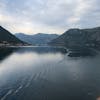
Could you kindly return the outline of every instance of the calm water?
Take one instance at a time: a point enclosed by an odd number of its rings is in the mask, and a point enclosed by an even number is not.
[[[100,57],[99,55],[92,57],[76,57],[72,58],[67,56],[65,49],[46,47],[30,47],[16,48],[12,47],[14,48],[6,48],[0,49],[0,100],[96,100],[96,98],[100,96]]]

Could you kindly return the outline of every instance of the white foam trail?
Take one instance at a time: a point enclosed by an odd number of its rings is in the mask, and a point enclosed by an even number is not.
[[[14,93],[15,94],[19,92],[23,87],[21,84],[21,87],[20,85]]]
[[[1,99],[1,100],[5,100],[7,97],[7,96],[11,94],[13,90],[9,90],[6,94],[7,95],[4,95]]]
[[[32,75],[27,83],[25,87],[28,87],[31,83],[31,82],[35,77],[35,75]]]

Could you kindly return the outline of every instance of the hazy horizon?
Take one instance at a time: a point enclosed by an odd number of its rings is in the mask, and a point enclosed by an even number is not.
[[[100,6],[99,8],[100,1],[98,0],[57,0],[59,1],[53,0],[42,0],[44,1],[38,0],[0,0],[0,25],[7,29],[8,30],[12,33],[24,33],[28,34],[45,33],[54,33],[61,34],[67,30],[71,28],[91,28],[100,26]]]

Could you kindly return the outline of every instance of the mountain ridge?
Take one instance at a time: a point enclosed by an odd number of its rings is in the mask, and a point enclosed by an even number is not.
[[[5,45],[3,44],[8,45],[16,45],[20,44],[21,45],[26,44],[24,42],[17,38],[10,32],[1,26],[0,27],[0,45]]]
[[[57,38],[53,40],[50,42],[49,41],[49,45],[54,46],[64,46],[68,48],[72,48],[77,47],[75,48],[80,47],[90,47],[99,48],[100,44],[100,27],[96,27],[94,28],[85,29],[81,29],[75,28],[76,29],[72,28],[74,29],[68,29],[70,30],[66,31],[61,35]]]
[[[22,33],[16,33],[15,36],[20,39],[30,44],[35,45],[47,45],[47,43],[54,39],[58,37],[60,35],[54,34],[50,34],[42,33],[38,33],[33,35],[29,35]]]

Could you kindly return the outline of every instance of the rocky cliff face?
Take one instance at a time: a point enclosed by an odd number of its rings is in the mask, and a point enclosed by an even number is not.
[[[77,47],[75,48],[80,47],[90,47],[99,48],[100,46],[100,27],[96,27],[98,28],[88,29],[71,29],[67,31],[60,36],[49,43],[49,45],[56,46],[64,46],[68,48],[73,48]]]

